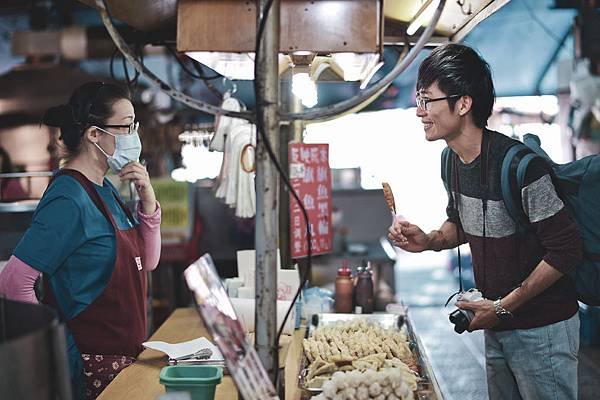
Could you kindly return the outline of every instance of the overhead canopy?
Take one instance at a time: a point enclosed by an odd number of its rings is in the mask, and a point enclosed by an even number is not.
[[[477,49],[492,67],[497,96],[512,96],[556,93],[558,83],[556,67],[557,60],[573,58],[573,41],[570,33],[576,9],[554,9],[555,0],[512,0],[473,28],[463,42]],[[418,66],[429,51],[425,50],[379,99],[370,105],[367,110],[414,106],[414,91]],[[350,82],[319,83],[319,106],[330,104],[348,98],[358,91],[358,84]],[[168,70],[173,68],[173,59],[162,57],[148,57],[146,63],[164,79],[168,81]],[[415,12],[404,8],[404,4],[412,4],[412,8],[418,3],[389,0],[385,3],[387,17],[407,18],[402,13]],[[238,82],[237,94],[250,109],[254,107],[252,82]],[[386,64],[371,81],[376,81],[394,65],[399,53],[395,49],[387,47],[384,55]],[[108,74],[108,61],[88,61],[81,64],[84,69],[93,74]],[[74,21],[88,25],[98,25],[99,20],[95,11],[88,9],[85,13],[80,10]],[[193,93],[215,103],[216,98],[197,80]],[[456,1],[447,1],[447,12],[456,11]],[[16,29],[27,29],[26,21],[19,17]],[[474,11],[490,2],[472,1]],[[162,1],[160,7],[173,8],[174,1]],[[449,25],[439,31],[437,35],[448,34]],[[122,77],[121,68],[116,68],[117,77]],[[147,0],[132,0],[133,5]],[[5,65],[13,64],[12,59],[7,59]],[[166,22],[173,19],[165,17]],[[220,82],[214,82],[218,88]]]
[[[557,61],[574,58],[572,34],[572,24],[577,12],[571,9],[555,9],[553,0],[513,0],[476,26],[462,42],[475,48],[491,66],[497,97],[549,94],[556,94],[558,82]],[[394,86],[368,109],[392,108],[414,106],[414,93],[418,66],[430,51],[423,51],[404,74],[394,82]],[[388,49],[386,56],[390,63],[398,55]]]

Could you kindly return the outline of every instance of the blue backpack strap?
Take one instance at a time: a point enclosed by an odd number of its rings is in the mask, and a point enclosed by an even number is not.
[[[517,226],[517,230],[522,232],[528,228],[529,221],[522,208],[522,204],[518,204],[515,202],[515,198],[521,198],[520,191],[517,196],[514,196],[511,187],[511,176],[517,175],[518,189],[519,191],[521,187],[524,180],[524,173],[523,175],[523,179],[519,180],[518,175],[518,168],[522,165],[523,159],[519,160],[516,172],[511,166],[520,151],[527,151],[528,148],[522,144],[516,144],[509,148],[504,157],[501,170],[501,183],[502,197],[508,213],[515,222]],[[526,171],[526,164],[524,167]]]
[[[550,157],[541,147],[541,142],[538,136],[534,134],[525,134],[523,137],[523,142],[529,149],[533,150],[536,154],[542,158],[551,165],[555,164]]]
[[[516,174],[518,187],[523,188],[525,180],[525,175],[528,167],[530,163],[534,158],[539,157],[538,155],[533,153],[529,153],[524,156],[520,161],[517,168],[517,172]]]

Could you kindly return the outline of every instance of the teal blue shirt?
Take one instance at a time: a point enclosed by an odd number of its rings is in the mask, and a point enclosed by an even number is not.
[[[33,268],[44,273],[62,313],[66,319],[71,319],[81,312],[101,294],[107,285],[113,272],[116,250],[115,234],[110,223],[93,202],[83,187],[73,177],[62,175],[54,180],[40,201],[31,224],[14,251],[15,256]],[[120,206],[114,196],[117,192],[113,185],[105,177],[103,186],[92,184],[112,214],[119,229],[129,229],[134,226]],[[67,338],[72,375],[81,369],[81,360],[70,333]]]
[[[27,264],[45,274],[65,318],[71,319],[82,311],[103,292],[111,276],[114,265],[116,249],[115,236],[111,224],[99,210],[79,183],[69,176],[62,175],[55,179],[42,198],[33,216],[32,223],[15,249],[14,255]],[[111,212],[119,229],[129,229],[133,226],[115,198],[116,190],[106,178],[102,186],[92,184]]]

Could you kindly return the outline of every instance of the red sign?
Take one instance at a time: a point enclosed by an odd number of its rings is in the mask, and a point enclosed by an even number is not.
[[[307,212],[311,226],[312,241],[312,254],[324,254],[332,251],[333,238],[331,219],[332,202],[331,197],[331,173],[328,161],[328,144],[308,144],[294,143],[289,145],[290,178],[292,185],[302,202]],[[308,253],[308,246],[306,224],[301,208],[295,198],[290,193],[290,232],[291,254],[292,258],[299,258],[306,257]]]

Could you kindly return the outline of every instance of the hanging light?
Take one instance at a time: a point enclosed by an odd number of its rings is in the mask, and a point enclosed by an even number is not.
[[[318,98],[316,82],[314,82],[307,72],[298,72],[293,74],[292,79],[292,91],[301,101],[304,106],[308,108],[311,108],[317,104]]]
[[[311,76],[311,65],[316,57],[316,53],[309,51],[296,51],[290,54],[290,65],[292,69],[292,93],[301,100],[302,103],[305,107],[310,108],[314,107],[318,103],[317,85],[314,76]]]
[[[439,0],[426,0],[416,13],[409,25],[406,31],[407,35],[412,36],[424,23],[429,22],[432,16],[439,3]]]

